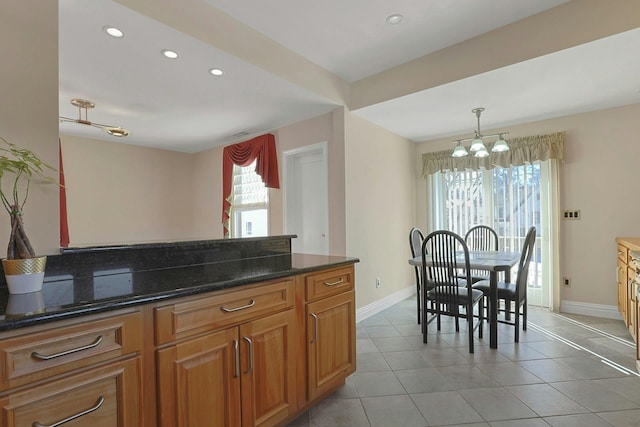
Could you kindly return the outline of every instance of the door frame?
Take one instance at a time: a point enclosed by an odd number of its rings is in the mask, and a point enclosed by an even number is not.
[[[320,152],[322,159],[322,166],[324,177],[325,189],[326,187],[324,204],[325,208],[325,222],[324,227],[326,231],[325,240],[324,254],[328,256],[330,249],[329,216],[329,186],[328,180],[329,176],[328,161],[328,142],[324,141],[316,143],[282,152],[283,162],[283,218],[284,222],[283,227],[285,234],[292,234],[288,228],[288,219],[291,214],[290,209],[289,202],[292,196],[290,193],[292,188],[291,181],[293,179],[292,172],[292,164],[296,157],[300,157],[318,152]]]

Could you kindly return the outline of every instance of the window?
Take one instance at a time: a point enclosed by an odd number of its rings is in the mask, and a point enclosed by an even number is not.
[[[231,238],[268,236],[268,190],[259,175],[255,173],[255,162],[245,167],[234,165],[233,170],[231,213]]]
[[[499,238],[500,250],[520,252],[529,227],[536,226],[538,236],[528,278],[528,304],[548,306],[548,300],[542,296],[546,291],[543,287],[543,265],[542,230],[548,226],[544,223],[546,215],[540,215],[544,208],[541,199],[546,189],[541,178],[541,164],[538,162],[516,167],[458,171],[437,172],[434,176],[434,201],[432,215],[435,219],[434,229],[443,228],[464,236],[467,230],[476,224],[487,224],[495,229]],[[511,279],[515,280],[517,272],[514,267]]]

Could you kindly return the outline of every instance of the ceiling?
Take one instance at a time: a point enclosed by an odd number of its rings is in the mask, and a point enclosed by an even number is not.
[[[59,0],[59,72],[60,116],[76,118],[79,111],[69,103],[72,98],[90,99],[97,106],[88,112],[89,121],[127,128],[133,133],[125,139],[112,137],[95,128],[74,123],[60,123],[60,133],[185,152],[194,152],[239,141],[330,111],[344,103],[318,88],[316,74],[346,88],[376,74],[562,4],[567,0],[421,0],[325,0],[317,3],[294,0],[247,1],[231,0],[191,0],[205,5],[217,19],[210,30],[220,36],[212,42],[189,27],[189,21],[170,26],[121,4],[144,4],[145,0]],[[640,28],[599,40],[359,108],[352,112],[416,143],[475,130],[474,107],[485,107],[481,126],[486,129],[640,102],[640,55],[628,54],[640,45]],[[108,37],[102,28],[110,24],[125,32],[124,38]],[[385,18],[397,12],[405,18],[397,25],[386,24]],[[179,52],[178,59],[168,60],[159,53],[165,48]],[[270,46],[280,63],[269,63],[263,46]],[[172,17],[171,0],[158,2],[165,5],[164,22]],[[216,66],[225,72],[216,78],[207,72]],[[242,46],[242,37],[249,35],[256,43]],[[185,3],[173,2],[175,7]]]

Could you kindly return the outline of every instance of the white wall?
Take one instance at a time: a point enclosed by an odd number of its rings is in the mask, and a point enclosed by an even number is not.
[[[32,150],[45,162],[57,168],[58,161],[58,44],[57,1],[23,0],[3,0],[0,5],[0,61],[0,136],[17,145]],[[45,186],[34,184],[31,188],[28,202],[24,209],[25,229],[37,254],[42,255],[58,253],[59,235],[58,187],[54,185]],[[9,214],[0,215],[0,247],[4,248],[9,239],[10,225]],[[52,174],[57,180],[57,173]]]
[[[410,228],[414,226],[416,207],[415,199],[414,160],[415,153],[413,143],[349,113],[345,126],[346,198],[347,254],[359,258],[361,263],[356,264],[356,303],[359,308],[401,290],[415,285],[414,269],[407,262],[411,256],[408,237]],[[376,276],[382,280],[381,288],[375,287]]]
[[[578,221],[560,221],[560,276],[572,278],[571,288],[561,287],[561,301],[616,306],[616,237],[640,237],[640,202],[635,191],[638,178],[640,147],[638,139],[640,132],[640,104],[507,127],[511,137],[567,131],[565,159],[560,168],[560,209],[581,210],[582,219]],[[421,175],[421,153],[449,149],[454,137],[445,140],[431,141],[416,145],[417,222],[426,229],[426,184]]]

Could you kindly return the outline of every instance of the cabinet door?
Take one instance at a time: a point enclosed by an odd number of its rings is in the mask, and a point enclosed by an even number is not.
[[[295,376],[297,355],[295,353],[296,333],[295,310],[288,310],[240,326],[241,347],[242,395],[242,427],[255,426],[272,426],[297,411],[295,394],[296,382]]]
[[[164,427],[205,427],[214,426],[227,427],[240,426],[240,381],[237,326],[174,345],[157,351],[158,380],[158,402],[160,425]]]
[[[307,304],[307,337],[308,367],[308,389],[309,399],[312,400],[329,390],[338,386],[343,383],[346,376],[354,372],[356,368],[355,327],[355,291],[351,291]]]
[[[625,323],[628,327],[629,322],[627,312],[628,297],[627,282],[627,264],[619,259],[618,260],[618,275],[617,280],[618,304],[618,308]]]
[[[57,380],[0,398],[1,413],[0,420],[0,427],[25,427],[59,425],[67,425],[77,427],[138,427],[144,424],[140,409],[142,404],[141,394],[139,358],[134,358],[86,371],[82,373]]]

